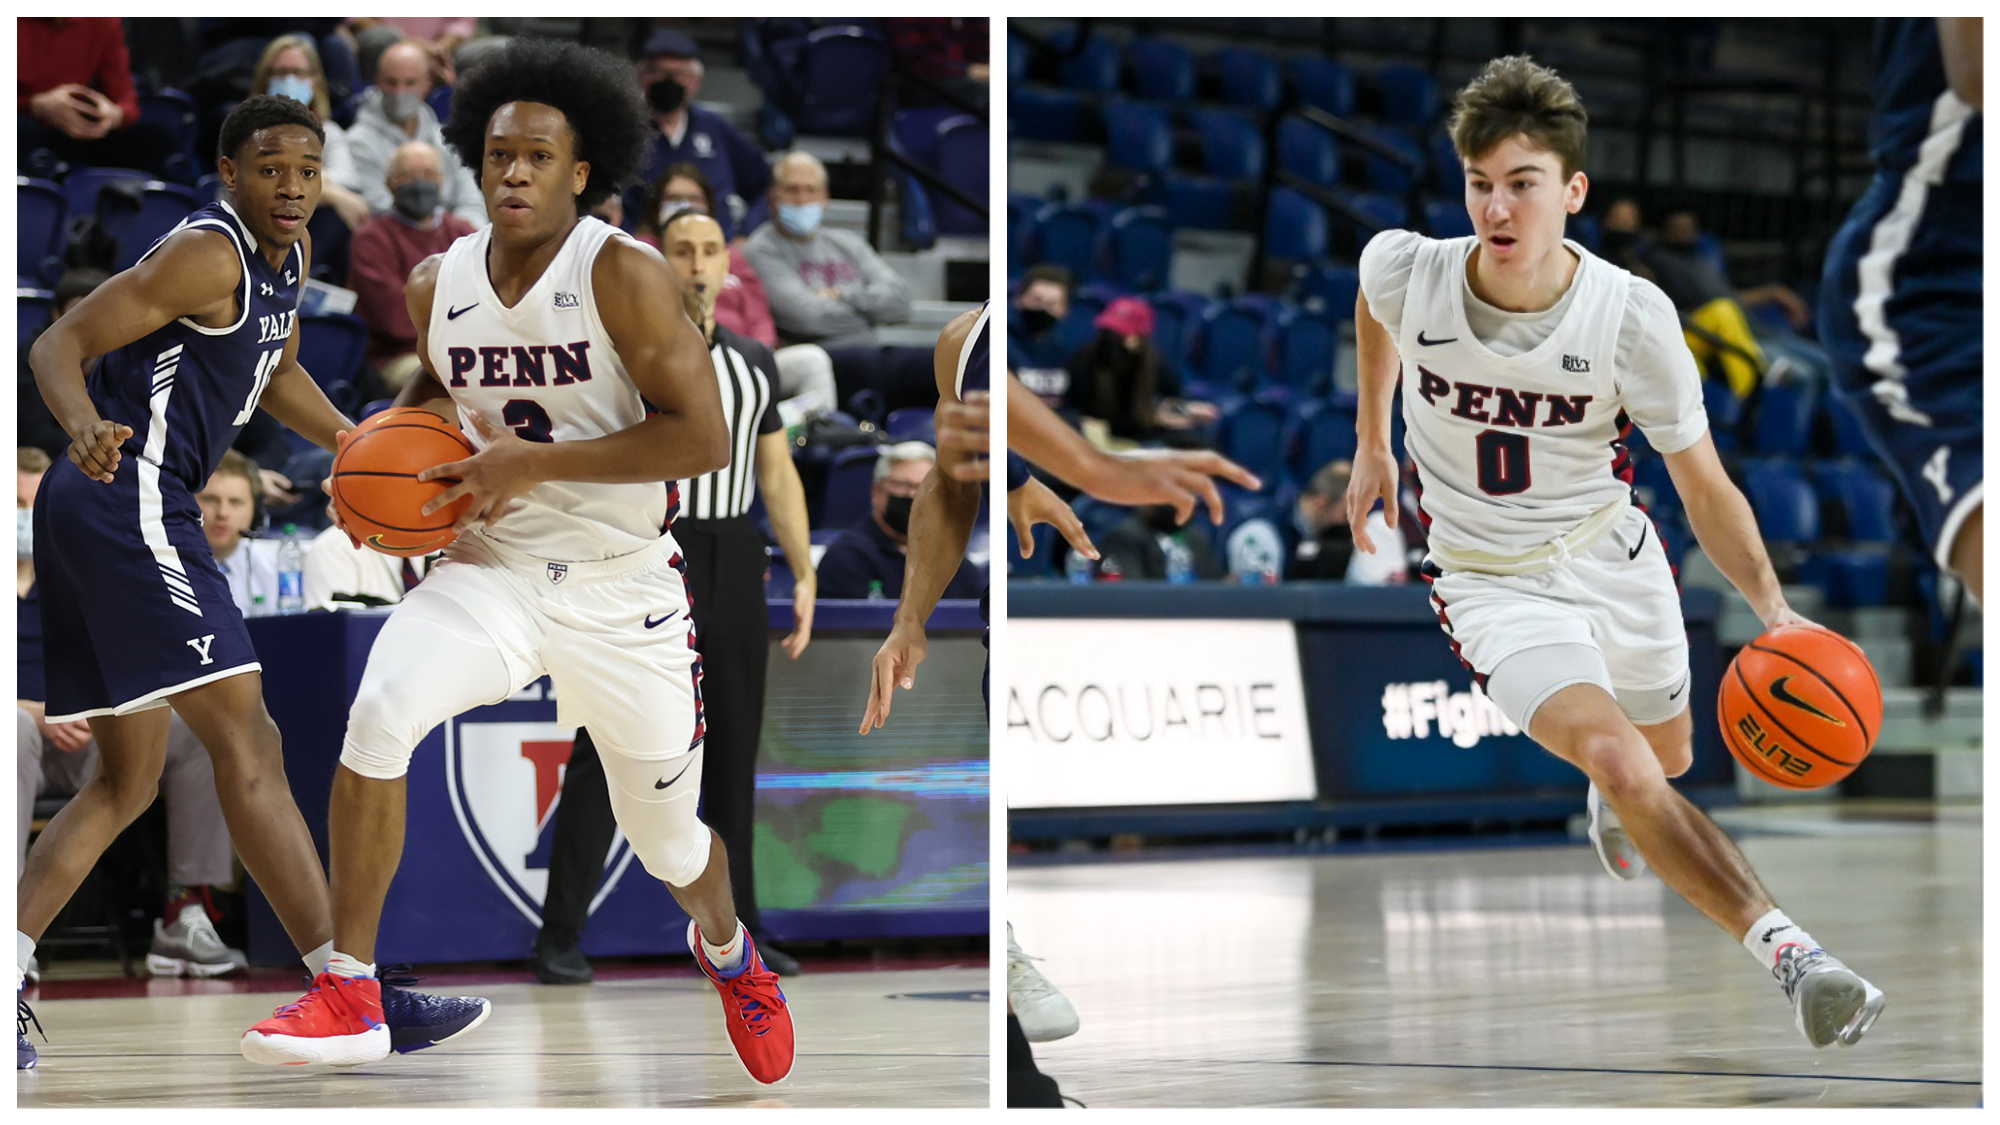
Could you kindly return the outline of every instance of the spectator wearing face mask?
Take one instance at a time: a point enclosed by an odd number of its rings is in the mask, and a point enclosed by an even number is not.
[[[398,43],[384,50],[377,64],[374,84],[365,90],[352,128],[348,132],[356,182],[344,185],[358,192],[377,214],[390,211],[395,203],[386,179],[397,150],[411,141],[421,141],[442,154],[446,148],[436,113],[424,102],[431,89],[429,55],[415,43]],[[478,184],[463,163],[455,159],[445,164],[440,200],[443,207],[477,228],[488,222]]]
[[[780,336],[791,341],[816,343],[826,348],[875,345],[877,325],[901,323],[910,318],[912,301],[908,284],[857,233],[821,226],[830,194],[825,166],[812,154],[795,150],[776,161],[770,195],[775,219],[754,231],[744,251],[764,281]]]
[[[1372,553],[1355,550],[1345,498],[1353,465],[1346,460],[1335,460],[1319,468],[1295,503],[1294,520],[1299,539],[1283,576],[1288,580],[1315,579],[1358,585],[1405,584],[1409,579],[1408,545],[1400,528],[1391,526],[1380,509],[1370,512],[1365,527],[1377,549]]]
[[[845,531],[828,546],[817,567],[820,598],[863,599],[871,597],[871,587],[878,583],[881,597],[892,602],[900,598],[905,569],[911,509],[919,489],[936,462],[935,450],[925,442],[910,441],[884,447],[877,458],[871,492],[871,515]],[[948,599],[972,599],[980,597],[985,584],[976,567],[963,561],[941,595]]]
[[[1093,320],[1098,333],[1071,358],[1065,402],[1069,409],[1104,423],[1111,438],[1129,442],[1161,441],[1179,447],[1201,447],[1200,429],[1218,415],[1214,404],[1177,398],[1178,382],[1151,335],[1155,324],[1152,310],[1146,302],[1134,297],[1118,297]]]
[[[642,47],[636,70],[636,82],[649,105],[658,135],[649,147],[636,186],[626,193],[627,211],[639,211],[647,184],[654,182],[673,165],[691,164],[701,169],[710,186],[708,211],[718,219],[732,244],[761,222],[766,214],[761,204],[773,176],[761,149],[718,115],[695,104],[705,72],[698,47],[687,35],[666,28],[654,31]]]
[[[445,209],[441,200],[446,177],[443,153],[422,141],[412,141],[396,148],[383,183],[392,200],[391,210],[370,220],[354,237],[349,284],[357,294],[357,311],[370,330],[367,358],[379,370],[391,394],[401,390],[418,368],[417,331],[406,308],[405,289],[410,271],[426,257],[445,251],[457,238],[476,232],[473,224]]]
[[[1058,336],[1058,326],[1069,313],[1074,280],[1067,268],[1044,263],[1030,268],[1009,312],[1008,331],[1008,364],[1022,384],[1054,409],[1061,406],[1069,386],[1068,358]]]

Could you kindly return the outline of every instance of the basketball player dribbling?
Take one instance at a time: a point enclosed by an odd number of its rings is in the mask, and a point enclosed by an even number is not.
[[[1983,206],[1982,19],[1956,17],[1878,18],[1874,42],[1875,82],[1871,153],[1877,174],[1828,249],[1818,321],[1842,394],[1858,414],[1871,443],[1895,475],[1915,514],[1924,545],[1939,569],[1954,573],[1977,599],[1983,593]]]
[[[780,1081],[793,1065],[793,1028],[784,996],[733,912],[724,845],[695,815],[703,741],[699,676],[679,551],[668,530],[678,502],[670,483],[716,470],[728,462],[727,432],[706,345],[659,253],[584,213],[635,172],[650,128],[626,62],[575,44],[518,39],[468,72],[456,88],[444,138],[480,179],[492,225],[413,269],[406,293],[423,367],[396,402],[461,418],[478,453],[421,475],[459,481],[426,507],[433,512],[463,495],[473,498],[445,560],[395,608],[368,658],[333,786],[329,827],[336,949],[311,993],[243,1036],[244,1055],[267,1063],[364,1062],[384,1055],[373,962],[382,902],[403,850],[406,771],[415,746],[438,724],[473,707],[499,701],[545,673],[555,682],[563,725],[588,727],[598,747],[617,823],[650,873],[664,882],[692,918],[686,934],[697,964],[720,992],[732,1050],[756,1081]]]
[[[1586,112],[1569,83],[1523,56],[1495,60],[1456,97],[1451,125],[1475,236],[1444,240],[1385,230],[1365,246],[1356,316],[1360,376],[1359,445],[1347,499],[1350,513],[1367,513],[1379,499],[1394,524],[1398,471],[1388,441],[1399,359],[1408,447],[1417,465],[1431,554],[1424,567],[1445,633],[1495,703],[1538,743],[1589,776],[1590,837],[1608,873],[1635,879],[1648,863],[1667,885],[1732,935],[1782,985],[1799,1029],[1814,1046],[1856,1043],[1881,1012],[1884,994],[1822,949],[1775,905],[1734,843],[1668,783],[1692,765],[1687,643],[1674,576],[1648,516],[1633,504],[1623,438],[1634,421],[1664,458],[1703,550],[1769,627],[1807,623],[1786,604],[1748,505],[1724,472],[1708,432],[1698,374],[1671,305],[1658,289],[1563,239],[1565,219],[1584,205]],[[1353,524],[1357,547],[1375,550],[1359,518]]]
[[[30,854],[18,885],[18,975],[41,935],[111,841],[152,803],[167,751],[169,707],[181,715],[212,758],[217,791],[233,844],[312,972],[320,972],[331,952],[333,929],[326,878],[286,780],[278,730],[263,705],[260,663],[202,530],[196,495],[258,406],[325,449],[350,425],[297,362],[296,307],[311,253],[305,227],[319,200],[323,131],[311,110],[287,98],[255,97],[241,103],[222,124],[218,164],[226,197],[194,211],[132,267],[105,283],[37,340],[30,359],[39,389],[72,440],[67,460],[52,467],[36,499],[34,545],[44,618],[49,721],[88,719],[101,753],[100,771],[53,820]],[[390,988],[384,1037],[404,1051],[428,1046],[475,1027],[489,1007],[483,999],[427,997]],[[22,1029],[19,1066],[36,1064]]]

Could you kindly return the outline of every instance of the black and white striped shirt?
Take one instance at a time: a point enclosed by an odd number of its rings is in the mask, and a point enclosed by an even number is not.
[[[710,355],[719,386],[722,408],[729,432],[731,460],[728,466],[684,483],[682,518],[719,519],[747,514],[756,495],[756,442],[760,436],[782,429],[782,423],[772,401],[776,367],[772,351],[759,341],[737,334],[718,324],[713,333]]]

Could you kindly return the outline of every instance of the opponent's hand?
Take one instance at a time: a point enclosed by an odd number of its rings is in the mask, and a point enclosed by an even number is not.
[[[1040,481],[1031,477],[1026,485],[1009,493],[1007,497],[1009,518],[1013,524],[1023,559],[1031,558],[1034,550],[1033,528],[1037,523],[1051,524],[1073,549],[1094,561],[1101,557],[1072,508]]]
[[[1188,523],[1198,505],[1205,507],[1214,523],[1221,524],[1225,516],[1224,505],[1214,479],[1219,477],[1254,491],[1262,488],[1257,476],[1213,451],[1177,451],[1144,449],[1121,453],[1099,453],[1085,474],[1085,480],[1076,482],[1090,495],[1116,504],[1166,504],[1174,507],[1177,525]]]
[[[935,418],[940,470],[953,479],[963,482],[985,481],[991,478],[990,439],[990,396],[987,391],[967,392],[963,401],[939,405]]]
[[[46,728],[46,736],[49,742],[65,753],[73,753],[88,745],[93,735],[88,722],[84,720],[74,720],[67,722],[48,724]]]
[[[1367,518],[1377,499],[1382,500],[1385,519],[1391,528],[1397,527],[1399,518],[1397,491],[1399,477],[1394,456],[1385,450],[1363,450],[1356,453],[1345,498],[1349,527],[1357,548],[1368,554],[1376,553],[1376,545],[1366,531]]]
[[[795,583],[793,594],[794,629],[782,640],[781,645],[791,659],[796,660],[809,645],[816,602],[816,575],[809,573],[798,578]]]
[[[871,692],[859,733],[866,734],[883,726],[889,716],[893,691],[899,686],[905,690],[914,689],[914,671],[925,660],[927,653],[927,640],[921,625],[909,626],[897,625],[874,658],[872,669]]]
[[[363,549],[363,545],[346,526],[337,506],[332,499],[334,494],[332,477],[328,477],[321,482],[321,489],[329,498],[326,510],[331,525],[345,533],[356,550]],[[337,464],[339,454],[349,441],[352,430],[340,430],[335,434],[335,460]]]
[[[101,419],[87,427],[74,438],[67,452],[68,458],[90,478],[105,483],[113,483],[115,472],[122,459],[121,444],[135,434],[131,427]]]
[[[275,470],[260,468],[259,471],[266,505],[283,505],[298,502],[299,494],[293,491],[295,486],[289,478]]]
[[[454,524],[454,532],[462,532],[475,524],[492,525],[509,509],[513,502],[541,482],[533,467],[536,444],[519,437],[512,430],[493,425],[480,411],[465,412],[487,445],[472,457],[421,471],[416,478],[421,481],[455,478],[457,482],[422,508],[423,515],[431,515],[463,496],[471,495],[474,501]]]

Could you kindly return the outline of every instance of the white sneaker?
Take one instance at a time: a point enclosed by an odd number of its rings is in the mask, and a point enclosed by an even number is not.
[[[41,978],[41,969],[37,957],[31,956],[23,972],[27,983],[38,984]]]
[[[212,977],[247,969],[247,957],[243,952],[226,946],[217,935],[212,922],[199,904],[191,903],[183,907],[172,926],[165,925],[162,920],[155,920],[153,941],[146,960],[149,972],[156,976]]]
[[[1011,926],[1008,922],[1008,1001],[1029,1042],[1047,1042],[1061,1039],[1076,1033],[1080,1025],[1078,1014],[1068,999],[1046,979],[1033,964],[1036,959],[1025,954],[1015,941]]]
[[[1588,837],[1600,862],[1608,874],[1622,882],[1638,879],[1647,869],[1646,861],[1623,828],[1616,814],[1602,799],[1593,782],[1587,791]]]
[[[1843,1046],[1853,1045],[1870,1029],[1885,1005],[1885,994],[1824,950],[1794,943],[1780,949],[1772,972],[1788,998],[1795,1004],[1795,1025],[1814,1047],[1823,1047],[1837,1041]]]

